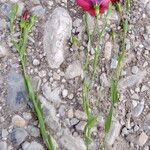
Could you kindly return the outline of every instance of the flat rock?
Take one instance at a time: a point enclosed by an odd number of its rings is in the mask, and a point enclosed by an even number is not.
[[[23,150],[44,150],[44,147],[40,144],[34,141],[30,143],[29,146],[26,146],[28,147]]]
[[[9,72],[7,81],[8,85],[6,86],[8,86],[7,95],[7,102],[8,106],[12,109],[10,110],[16,111],[21,109],[25,107],[26,105],[27,100],[27,96],[25,90],[26,92],[24,85],[24,80],[21,74],[18,73],[14,70],[13,70]]]
[[[47,82],[43,87],[42,89],[43,93],[43,94],[47,100],[53,103],[58,106],[60,104],[61,100],[60,96],[61,90],[61,88],[59,87],[56,88],[52,91],[50,86],[49,86]]]
[[[12,124],[17,127],[24,127],[26,125],[26,121],[21,117],[18,115],[14,115],[16,116],[13,116],[12,120]]]
[[[47,22],[46,23],[44,34],[44,41],[43,39],[44,51],[45,51],[47,55],[47,59],[49,64],[51,68],[59,68],[62,63],[64,60],[64,50],[66,49],[66,45],[67,41],[71,36],[72,24],[72,20],[69,14],[68,13],[64,8],[58,7],[53,12],[49,17]]]
[[[78,137],[74,137],[70,135],[65,135],[61,137],[60,142],[60,143],[65,149],[70,150],[86,150],[86,147],[82,139]]]
[[[111,56],[112,48],[112,43],[111,42],[107,42],[106,41],[105,46],[104,56],[106,60],[110,60]]]
[[[84,75],[83,74],[83,72],[82,67],[80,61],[76,60],[78,61],[75,61],[67,67],[66,71],[65,76],[67,79],[72,79],[76,77]]]
[[[5,47],[0,45],[0,58],[5,57],[7,54],[7,49]]]
[[[10,139],[11,143],[15,146],[18,146],[25,141],[25,140],[28,135],[26,131],[22,128],[15,128],[10,135]]]
[[[5,142],[0,142],[0,150],[7,150],[7,143]]]
[[[106,139],[106,143],[109,145],[113,145],[117,137],[119,136],[121,128],[121,124],[117,121],[113,121],[111,126],[110,131],[107,136]]]
[[[132,116],[135,117],[139,117],[142,113],[144,109],[144,101],[141,101],[141,102],[137,104],[137,105],[132,111]]]
[[[45,118],[45,119],[47,126],[53,130],[58,132],[60,129],[60,124],[57,116],[56,115],[56,111],[55,107],[48,102],[47,102],[45,98],[41,96],[39,96],[39,98],[41,102],[42,105]]]
[[[148,73],[145,71],[139,71],[136,75],[132,75],[127,77],[120,80],[119,85],[120,89],[125,89],[129,87],[131,87],[142,82],[142,81],[146,75]]]
[[[102,73],[100,76],[100,82],[103,87],[109,87],[110,85],[110,84],[106,75],[106,73]]]

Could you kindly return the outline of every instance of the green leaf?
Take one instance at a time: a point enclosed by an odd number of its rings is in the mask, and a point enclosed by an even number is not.
[[[71,37],[71,42],[77,49],[78,47],[78,41],[76,37],[72,34]]]
[[[123,29],[124,33],[127,33],[129,31],[129,27],[128,20],[126,18],[123,24]]]
[[[113,107],[112,105],[109,111],[108,115],[105,122],[105,132],[106,134],[109,133],[112,122],[112,117],[113,111]]]
[[[95,49],[94,57],[93,64],[93,72],[91,73],[93,73],[92,77],[93,75],[92,79],[93,77],[93,81],[96,73],[97,65],[99,60],[100,50],[98,47],[98,45]]]
[[[15,22],[16,15],[18,11],[18,5],[16,4],[12,6],[12,9],[10,15],[10,28],[11,34],[14,30],[14,20]]]
[[[118,91],[117,87],[118,83],[115,79],[113,79],[111,85],[111,95],[112,103],[113,105],[118,102]]]

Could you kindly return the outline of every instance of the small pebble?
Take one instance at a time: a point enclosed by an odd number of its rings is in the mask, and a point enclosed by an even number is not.
[[[21,117],[19,115],[15,115],[12,119],[12,124],[17,127],[24,127],[26,125],[26,121]]]

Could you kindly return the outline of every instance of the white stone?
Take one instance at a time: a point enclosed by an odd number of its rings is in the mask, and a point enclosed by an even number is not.
[[[2,142],[1,140],[0,145],[0,150],[7,150],[7,143],[6,142]]]
[[[79,76],[83,76],[83,72],[82,67],[80,61],[76,60],[78,61],[75,61],[67,67],[66,71],[65,76],[67,79],[71,79]]]
[[[7,54],[7,49],[4,47],[0,45],[0,58],[5,57]]]
[[[52,92],[50,85],[49,86],[47,82],[42,88],[43,94],[46,98],[48,100],[51,102],[52,102],[57,105],[59,105],[61,101],[60,95],[61,89],[60,87],[55,88]]]
[[[73,137],[71,134],[70,132],[70,134],[62,136],[60,140],[60,144],[65,148],[63,149],[72,150],[86,150],[86,147],[83,141],[80,137]]]
[[[41,63],[40,62],[38,59],[34,59],[33,61],[33,65],[36,66],[37,66]]]
[[[107,42],[106,41],[105,46],[104,56],[106,60],[110,60],[111,56],[112,47],[112,43],[111,42]]]
[[[146,76],[147,72],[145,70],[143,71],[139,71],[136,75],[132,75],[122,79],[119,81],[119,85],[120,89],[126,89],[127,87],[131,87],[137,84],[141,83],[145,76]]]
[[[44,150],[44,147],[40,144],[34,141],[32,142],[31,142],[27,148],[24,150]]]
[[[144,101],[142,101],[139,103],[138,104],[132,111],[132,116],[135,117],[139,117],[142,113],[144,109]]]
[[[113,121],[109,132],[106,138],[106,143],[109,145],[113,145],[117,137],[119,136],[121,128],[121,124],[117,121]]]
[[[137,66],[133,66],[131,71],[132,71],[133,74],[137,74],[139,70]]]
[[[26,125],[26,121],[21,117],[18,115],[14,115],[16,116],[13,116],[12,120],[12,124],[17,127],[24,127]]]
[[[13,3],[16,3],[20,0],[9,0]]]
[[[70,39],[71,35],[72,25],[72,20],[69,14],[64,8],[58,7],[53,12],[49,17],[47,22],[46,23],[44,34],[43,43],[44,47],[44,51],[45,51],[47,55],[47,59],[49,64],[51,68],[59,68],[62,63],[63,63],[64,59],[64,52],[66,48],[66,44],[68,39]]]
[[[147,141],[149,137],[147,136],[145,132],[142,132],[139,137],[137,145],[138,144],[140,146],[144,146]]]
[[[68,90],[66,89],[65,88],[62,92],[62,94],[63,98],[67,97],[68,93]]]

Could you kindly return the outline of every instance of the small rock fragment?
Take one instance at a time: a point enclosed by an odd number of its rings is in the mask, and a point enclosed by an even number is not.
[[[25,140],[28,135],[26,131],[22,128],[15,128],[10,135],[10,140],[13,145],[18,146],[25,141]]]
[[[86,147],[82,139],[78,137],[74,137],[70,135],[72,134],[68,135],[65,135],[61,137],[60,142],[60,143],[65,149],[70,150],[86,150]]]
[[[0,150],[7,150],[7,143],[4,141],[3,143],[1,140],[0,145]]]
[[[112,46],[111,42],[106,42],[105,45],[104,58],[105,56],[106,60],[110,60],[111,56]]]
[[[21,117],[19,115],[15,115],[12,119],[12,124],[17,127],[24,127],[26,125],[26,121]]]
[[[86,120],[86,116],[84,112],[79,110],[76,110],[75,113],[75,117],[79,119],[80,120]]]
[[[119,87],[122,89],[126,89],[127,87],[131,87],[142,82],[142,81],[146,75],[148,73],[145,71],[139,71],[136,75],[132,75],[125,78],[121,79],[119,83]]]
[[[137,74],[139,70],[140,69],[136,66],[133,66],[131,71],[133,74]]]
[[[6,48],[0,45],[0,58],[5,57],[7,55],[7,51]]]
[[[76,77],[84,75],[83,74],[83,72],[82,67],[80,61],[75,61],[67,67],[65,76],[66,76],[67,79],[71,79]]]
[[[107,136],[106,139],[106,143],[109,145],[113,145],[116,139],[119,135],[121,128],[121,124],[117,121],[113,121],[112,124],[110,131]]]
[[[49,17],[45,27],[44,34],[43,43],[44,47],[44,51],[45,51],[47,55],[47,59],[49,64],[51,68],[59,68],[62,63],[63,63],[64,59],[64,50],[66,49],[66,45],[67,41],[71,36],[72,24],[72,20],[69,14],[64,8],[58,7],[53,12]]]
[[[8,81],[7,79],[8,84],[7,93],[7,103],[11,110],[15,111],[23,109],[26,105],[27,101],[27,97],[25,88],[24,84],[24,80],[22,75],[18,73],[14,70],[13,70],[9,72],[8,77]]]
[[[65,88],[62,92],[62,94],[63,98],[67,97],[68,93],[68,90],[66,89]]]
[[[133,117],[139,117],[142,113],[144,109],[144,101],[141,101],[141,102],[137,104],[137,106],[133,109],[132,114]]]
[[[102,86],[105,87],[109,87],[110,85],[110,84],[105,73],[102,73],[100,77],[100,81]]]
[[[111,64],[110,68],[113,69],[115,69],[117,66],[118,62],[116,58],[112,58],[111,60]]]
[[[31,142],[27,148],[24,150],[44,150],[44,147],[40,144],[34,141],[32,142]]]

